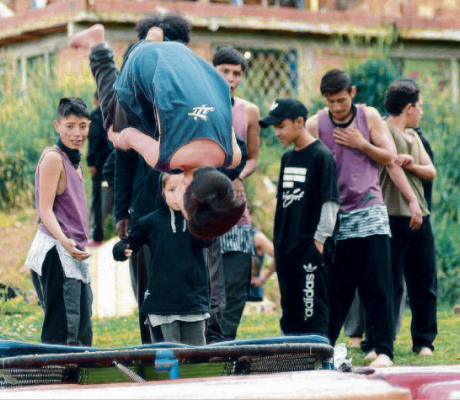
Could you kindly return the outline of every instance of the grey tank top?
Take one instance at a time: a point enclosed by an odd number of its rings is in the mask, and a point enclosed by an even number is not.
[[[66,174],[66,188],[62,194],[56,195],[53,207],[53,211],[59,223],[64,234],[75,241],[81,250],[88,243],[89,233],[89,221],[86,196],[84,185],[84,179],[80,178],[76,170],[62,151],[56,147],[46,147],[42,154],[35,173],[35,190],[37,215],[39,219],[39,230],[51,237],[54,237],[43,223],[40,216],[40,196],[39,167],[44,156],[51,151],[56,151],[61,155]]]

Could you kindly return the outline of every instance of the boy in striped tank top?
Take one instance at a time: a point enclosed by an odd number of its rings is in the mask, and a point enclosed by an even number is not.
[[[319,112],[307,121],[307,128],[315,137],[319,137],[333,153],[337,164],[341,205],[339,213],[340,228],[338,232],[336,258],[331,268],[330,303],[330,327],[329,336],[332,344],[335,344],[350,308],[357,288],[373,330],[361,345],[367,359],[375,359],[371,366],[388,366],[392,364],[394,335],[394,326],[390,246],[390,229],[387,209],[384,203],[378,177],[378,165],[393,167],[396,154],[394,144],[380,115],[376,109],[362,105],[354,106],[353,101],[356,91],[348,74],[339,70],[332,70],[324,75],[321,82],[321,92],[327,103],[327,108]],[[403,172],[399,170],[395,179],[404,179]],[[411,222],[415,224],[420,223],[417,213]]]
[[[220,238],[225,286],[226,303],[221,322],[221,329],[225,340],[235,340],[237,331],[249,291],[253,242],[251,231],[251,223],[247,205],[243,214],[235,226]],[[234,92],[240,84],[247,68],[247,62],[243,55],[235,49],[228,47],[223,47],[214,54],[213,64],[230,86],[232,110],[232,125],[235,133],[247,144],[248,158],[245,166],[237,178],[232,181],[233,187],[237,196],[246,202],[243,181],[254,172],[258,165],[258,159],[260,142],[259,109],[255,104],[234,96]]]

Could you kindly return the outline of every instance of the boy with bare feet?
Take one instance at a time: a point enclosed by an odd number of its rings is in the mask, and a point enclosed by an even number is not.
[[[331,344],[335,344],[350,308],[357,288],[367,314],[372,322],[375,334],[360,346],[366,354],[366,359],[375,359],[370,366],[392,366],[394,334],[391,264],[389,235],[390,229],[387,212],[378,179],[378,165],[390,166],[394,163],[395,153],[394,145],[386,131],[386,127],[377,110],[363,105],[354,106],[353,101],[356,91],[347,73],[339,70],[332,70],[324,75],[321,82],[321,92],[327,103],[327,109],[321,110],[307,121],[307,128],[315,137],[319,137],[333,153],[337,164],[341,204],[339,214],[340,228],[338,233],[335,260],[331,268],[330,279],[330,324],[329,337]]]

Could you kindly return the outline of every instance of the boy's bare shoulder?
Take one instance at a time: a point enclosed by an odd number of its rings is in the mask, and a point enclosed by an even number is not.
[[[249,101],[239,97],[234,97],[243,103],[247,109],[254,110],[259,110],[259,107],[255,104]]]
[[[63,166],[62,157],[60,153],[56,150],[52,150],[48,152],[47,152],[43,157],[40,164],[41,169],[44,167],[51,167],[58,168]]]
[[[315,115],[307,119],[306,124],[306,128],[309,132],[309,133],[315,137],[318,137],[318,114],[315,114]]]

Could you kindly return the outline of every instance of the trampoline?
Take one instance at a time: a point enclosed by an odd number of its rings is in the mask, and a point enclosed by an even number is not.
[[[307,336],[293,336],[241,341],[225,342],[204,346],[192,346],[170,343],[162,343],[132,347],[111,349],[34,344],[11,341],[0,341],[0,389],[39,385],[62,384],[75,384],[86,385],[125,382],[141,382],[185,378],[197,378],[235,375],[271,374],[281,372],[292,372],[323,369],[328,370],[333,369],[333,349],[328,340],[320,336],[311,335]]]

